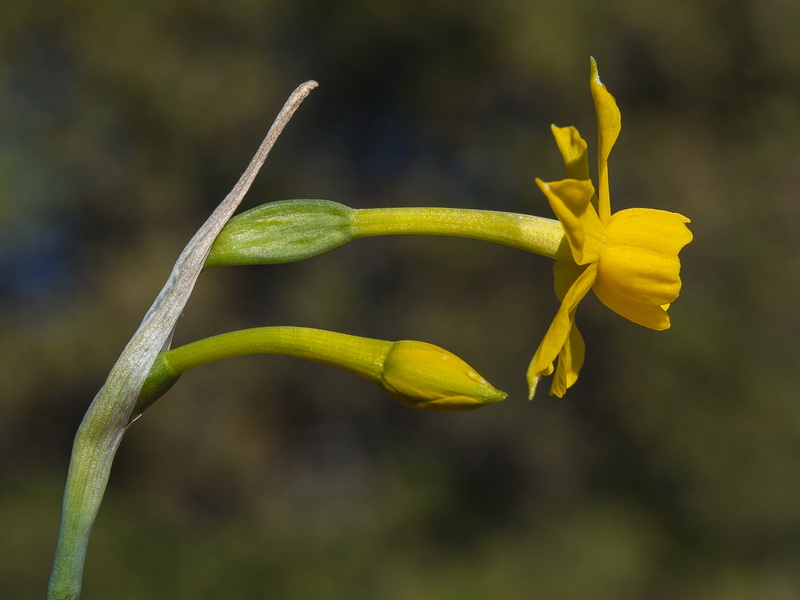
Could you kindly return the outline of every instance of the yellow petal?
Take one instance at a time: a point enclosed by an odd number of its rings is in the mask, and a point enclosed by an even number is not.
[[[587,151],[587,143],[581,137],[577,129],[571,126],[560,128],[552,124],[551,129],[554,136],[559,150],[563,158],[567,172],[567,177],[571,179],[584,180],[590,180]]]
[[[558,397],[563,397],[567,389],[577,381],[578,375],[584,361],[585,351],[585,343],[574,321],[568,338],[558,357],[558,362],[551,386],[550,393]]]
[[[563,300],[567,292],[574,282],[580,275],[585,270],[585,266],[578,265],[572,262],[567,262],[555,261],[553,265],[554,285],[554,290],[559,302]]]
[[[599,265],[598,280],[618,294],[635,301],[659,305],[668,304],[676,299],[680,291],[680,262],[678,256],[680,249],[692,240],[692,234],[686,226],[688,219],[679,214],[660,210],[638,208],[621,211],[611,217],[606,232],[606,243]]]
[[[612,216],[608,224],[607,236],[613,236],[616,243],[620,243],[624,240],[628,240],[628,245],[638,245],[676,254],[686,245],[692,241],[693,235],[686,225],[691,222],[688,218],[678,213],[656,209],[640,208],[632,208],[616,212]]]
[[[539,377],[553,373],[553,363],[568,341],[574,321],[575,312],[579,303],[592,287],[596,279],[597,273],[597,264],[590,264],[574,282],[567,292],[557,313],[534,356],[528,368],[527,377],[530,392],[529,397],[533,397]]]
[[[594,194],[594,189],[590,180],[582,180],[568,179],[547,183],[537,178],[536,182],[547,198],[553,211],[563,226],[574,259],[577,264],[582,265],[597,261],[603,248],[605,236],[605,228],[601,222],[591,201]]]
[[[585,344],[574,322],[568,338],[558,357],[558,362],[551,386],[550,393],[562,398],[566,390],[574,384],[584,360]],[[569,289],[585,268],[574,263],[555,261],[553,268],[555,293],[559,300],[563,300]]]
[[[614,98],[607,90],[600,80],[596,62],[591,58],[590,88],[594,101],[598,125],[598,203],[597,210],[600,218],[604,223],[610,218],[610,201],[607,162],[612,148],[621,130],[621,115]]]
[[[666,310],[678,296],[681,288],[679,250],[692,240],[692,234],[686,226],[689,220],[681,214],[658,210],[637,208],[621,211],[611,216],[606,233],[606,245],[598,265],[598,277],[593,289],[600,300],[608,307],[622,316],[638,324],[653,329],[662,330],[671,326]]]
[[[670,319],[667,313],[668,304],[663,306],[656,304],[636,301],[625,297],[598,281],[592,289],[600,301],[611,310],[637,324],[648,328],[660,331],[670,328]]]

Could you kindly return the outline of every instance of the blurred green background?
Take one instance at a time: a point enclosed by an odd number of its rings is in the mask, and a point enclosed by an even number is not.
[[[289,197],[326,198],[357,207],[417,205],[474,207],[551,216],[532,179],[564,176],[549,124],[575,124],[589,141],[596,135],[587,75],[591,54],[622,110],[624,129],[610,161],[613,208],[655,207],[690,216],[696,240],[682,252],[684,293],[671,309],[673,329],[660,334],[635,326],[588,298],[577,315],[589,348],[581,379],[563,400],[542,394],[526,402],[525,368],[556,310],[549,260],[510,249],[467,240],[409,237],[366,239],[300,264],[213,270],[203,275],[179,325],[176,344],[238,328],[279,324],[311,326],[388,339],[422,339],[455,351],[511,397],[497,406],[466,414],[426,413],[398,405],[370,384],[324,367],[277,357],[249,357],[222,362],[190,373],[127,433],[88,550],[84,598],[480,599],[553,598],[739,599],[800,597],[800,405],[797,398],[800,150],[800,4],[789,0],[635,2],[628,0],[453,1],[187,0],[36,2],[6,0],[0,25],[0,588],[4,598],[42,598],[48,578],[72,438],[84,411],[160,287],[183,245],[235,182],[290,90],[308,78],[321,82],[282,137],[242,208]]]

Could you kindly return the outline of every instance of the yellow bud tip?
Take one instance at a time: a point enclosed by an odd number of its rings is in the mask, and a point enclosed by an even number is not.
[[[416,408],[440,410],[470,410],[493,404],[506,398],[507,394],[493,387],[471,367],[457,356],[435,345],[416,341],[399,341],[394,343],[385,360],[381,380],[384,389],[393,397],[402,403]]]
[[[536,376],[538,377],[529,378],[528,382],[529,388],[529,393],[528,397],[529,401],[532,401],[535,395],[536,390],[540,377]]]
[[[597,64],[594,58],[590,56],[590,79],[596,80],[598,84],[603,85],[600,79]]]

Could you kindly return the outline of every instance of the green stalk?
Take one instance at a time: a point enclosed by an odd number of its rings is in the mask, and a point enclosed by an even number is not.
[[[251,354],[282,354],[336,367],[370,379],[379,379],[385,357],[392,346],[392,342],[303,327],[276,326],[246,329],[222,334],[187,344],[164,353],[164,358],[176,372],[181,373],[191,368],[217,360]]]
[[[556,220],[521,214],[486,210],[430,207],[353,209],[339,203],[317,199],[296,199],[267,203],[245,212],[231,219],[216,239],[204,267],[285,263],[306,259],[326,253],[359,237],[411,234],[470,238],[504,245],[571,263],[572,256],[561,224]]]
[[[227,333],[200,340],[160,353],[143,387],[132,415],[133,419],[141,414],[170,388],[185,371],[221,359],[253,354],[282,354],[336,367],[380,384],[385,360],[393,346],[392,342],[303,327],[278,326],[246,329]]]
[[[459,237],[481,240],[496,243],[539,254],[553,259],[570,262],[572,258],[562,225],[556,220],[522,214],[474,209],[420,207],[416,208],[382,208],[353,210],[350,219],[355,237],[411,234]]]

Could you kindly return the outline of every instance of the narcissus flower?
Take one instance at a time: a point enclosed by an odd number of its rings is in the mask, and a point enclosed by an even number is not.
[[[693,239],[686,225],[690,220],[679,214],[660,210],[637,208],[611,213],[607,161],[621,128],[621,116],[615,100],[600,81],[596,65],[592,59],[590,85],[598,120],[598,187],[597,192],[590,179],[586,143],[574,127],[551,127],[566,166],[568,179],[552,182],[536,181],[564,229],[573,262],[556,262],[554,267],[555,291],[562,304],[530,364],[527,375],[531,399],[540,377],[555,373],[550,392],[560,398],[576,380],[584,359],[584,342],[575,324],[575,315],[578,304],[590,290],[610,309],[635,323],[656,330],[669,329],[668,307],[678,296],[681,290],[679,251]]]

